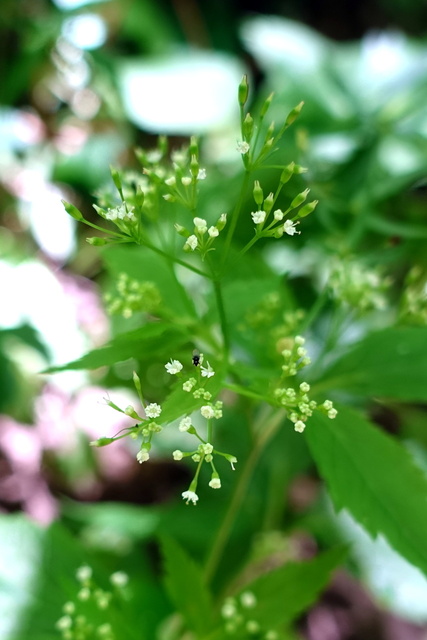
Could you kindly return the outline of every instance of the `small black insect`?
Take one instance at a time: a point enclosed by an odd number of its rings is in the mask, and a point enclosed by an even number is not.
[[[193,352],[192,358],[192,362],[194,366],[198,366],[200,364],[201,360],[200,354],[198,350],[196,348]]]

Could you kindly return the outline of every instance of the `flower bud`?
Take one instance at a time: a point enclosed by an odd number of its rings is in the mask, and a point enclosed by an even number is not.
[[[271,103],[274,96],[274,92],[272,92],[267,98],[264,103],[261,109],[260,113],[260,117],[263,118],[266,114],[269,108]]]
[[[191,159],[194,156],[197,160],[199,156],[199,150],[198,141],[196,137],[195,136],[191,136],[190,140],[189,153]]]
[[[264,211],[268,214],[271,210],[274,203],[274,194],[272,193],[270,193],[264,201],[263,208]]]
[[[308,169],[299,165],[295,164],[294,169],[294,174],[297,175],[304,173],[306,173]]]
[[[192,155],[191,157],[190,166],[190,171],[193,177],[197,178],[200,169],[198,161],[196,155]]]
[[[298,105],[293,108],[288,115],[285,122],[285,127],[288,127],[296,120],[300,113],[305,102],[301,101]]]
[[[186,238],[187,238],[190,236],[190,232],[184,227],[181,225],[177,223],[174,226],[174,227],[178,234]]]
[[[227,221],[227,213],[222,213],[215,226],[219,230],[217,231],[222,231],[226,225]]]
[[[301,205],[306,199],[310,190],[311,189],[307,189],[297,195],[292,201],[290,205],[289,209],[293,209]]]
[[[280,183],[283,184],[287,183],[295,172],[295,164],[296,163],[292,162],[291,163],[284,167],[284,168],[280,177]]]
[[[238,88],[238,98],[239,104],[243,107],[245,104],[248,98],[249,87],[248,84],[247,76],[248,75],[244,74]]]
[[[254,182],[253,196],[255,201],[258,206],[261,206],[263,201],[263,191],[258,180]]]
[[[86,237],[86,242],[92,246],[104,246],[108,244],[109,240],[99,237],[88,237],[87,239]]]
[[[66,212],[73,218],[78,221],[82,221],[85,219],[84,218],[81,212],[73,205],[64,200],[61,200]]]
[[[246,140],[250,140],[252,136],[254,127],[254,122],[252,116],[248,113],[247,113],[242,125],[243,131],[243,136]]]
[[[311,202],[306,204],[299,210],[298,214],[298,218],[302,218],[307,216],[313,212],[317,205],[319,200],[315,200]]]
[[[98,439],[90,442],[90,446],[97,447],[102,447],[112,443],[115,439],[111,437],[102,437]]]
[[[110,172],[114,183],[119,193],[122,191],[122,186],[121,177],[118,171],[118,170],[111,166],[110,167]]]

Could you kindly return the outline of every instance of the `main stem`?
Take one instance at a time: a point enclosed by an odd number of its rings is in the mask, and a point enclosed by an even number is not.
[[[284,410],[280,409],[271,416],[260,433],[244,466],[236,486],[234,493],[214,542],[206,563],[205,570],[205,580],[207,583],[211,581],[217,569],[228,540],[255,467],[258,460],[267,443],[268,443],[276,431],[286,414]]]
[[[239,197],[233,212],[227,234],[223,250],[223,254],[222,267],[224,267],[227,259],[231,244],[234,233],[236,228],[240,213],[241,208],[243,203],[244,196],[249,182],[250,175],[250,171],[246,170]]]

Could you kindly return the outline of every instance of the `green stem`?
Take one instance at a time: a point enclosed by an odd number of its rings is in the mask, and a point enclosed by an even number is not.
[[[221,284],[220,280],[216,279],[213,282],[214,289],[217,307],[219,315],[220,322],[223,339],[224,357],[225,362],[227,363],[230,349],[230,343],[228,325],[224,304]]]
[[[211,275],[184,261],[176,257],[171,255],[155,246],[145,240],[140,243],[144,246],[158,254],[196,273],[208,279],[212,279]]]
[[[300,326],[299,331],[301,334],[305,332],[311,326],[329,297],[329,288],[327,284],[323,289],[316,299],[315,303],[312,306],[307,315]]]
[[[238,481],[233,495],[209,555],[206,562],[205,571],[205,581],[210,582],[214,576],[232,530],[250,481],[252,475],[259,458],[263,450],[275,433],[286,414],[285,410],[281,409],[269,417],[271,418],[266,422],[255,443],[249,456],[246,461]]]
[[[233,212],[227,234],[224,246],[223,251],[222,267],[224,267],[227,259],[231,244],[233,236],[235,231],[242,206],[246,190],[248,186],[250,175],[250,171],[246,170],[244,178],[240,192],[239,197]]]

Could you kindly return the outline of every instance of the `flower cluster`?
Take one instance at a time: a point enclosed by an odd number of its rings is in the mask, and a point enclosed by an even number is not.
[[[327,415],[330,419],[334,419],[338,412],[333,406],[332,401],[326,400],[320,405],[309,397],[310,385],[306,382],[301,382],[297,388],[290,386],[287,387],[281,386],[275,389],[274,396],[276,402],[287,410],[290,421],[294,424],[295,431],[302,433],[305,429],[308,418],[311,417],[314,411],[318,410]],[[285,362],[282,367],[282,378],[292,377],[296,375],[299,370],[308,365],[311,361],[304,346],[305,342],[304,337],[297,336],[293,339],[288,339],[288,345],[282,352]]]
[[[155,313],[160,306],[162,301],[160,293],[157,286],[153,282],[145,281],[141,282],[131,278],[125,273],[121,273],[118,278],[116,284],[116,294],[111,293],[107,293],[104,298],[107,305],[106,309],[109,314],[119,314],[126,318],[130,318],[136,312]]]
[[[176,223],[175,228],[179,234],[186,238],[184,245],[184,250],[190,252],[198,250],[203,258],[205,257],[208,252],[212,250],[212,245],[215,239],[225,227],[227,220],[227,213],[222,213],[215,225],[209,226],[205,219],[195,217],[193,220],[194,227],[192,232],[180,225]]]
[[[337,261],[333,264],[328,283],[333,296],[337,300],[347,305],[361,313],[373,310],[379,310],[384,309],[387,305],[387,300],[384,292],[390,287],[391,282],[389,278],[381,277],[378,271],[370,269],[355,261],[345,260],[347,261]]]
[[[263,629],[261,625],[257,620],[256,611],[258,603],[256,596],[250,591],[243,591],[238,597],[227,597],[221,608],[221,615],[224,621],[225,631],[228,635],[237,635],[241,638],[243,633],[247,636],[259,638],[261,640],[279,640],[279,635],[274,629]]]
[[[117,636],[109,622],[96,622],[83,613],[81,609],[85,603],[93,603],[98,610],[103,612],[104,619],[114,599],[122,599],[127,593],[128,575],[121,571],[110,574],[111,592],[99,588],[94,581],[92,568],[86,565],[77,569],[76,576],[79,585],[75,601],[67,601],[62,608],[63,615],[57,621],[55,626],[64,640],[88,640],[95,635],[103,640],[116,640]]]
[[[408,273],[405,280],[405,288],[403,292],[399,313],[401,320],[408,324],[423,325],[427,325],[427,285],[426,276],[423,270],[417,264]]]

